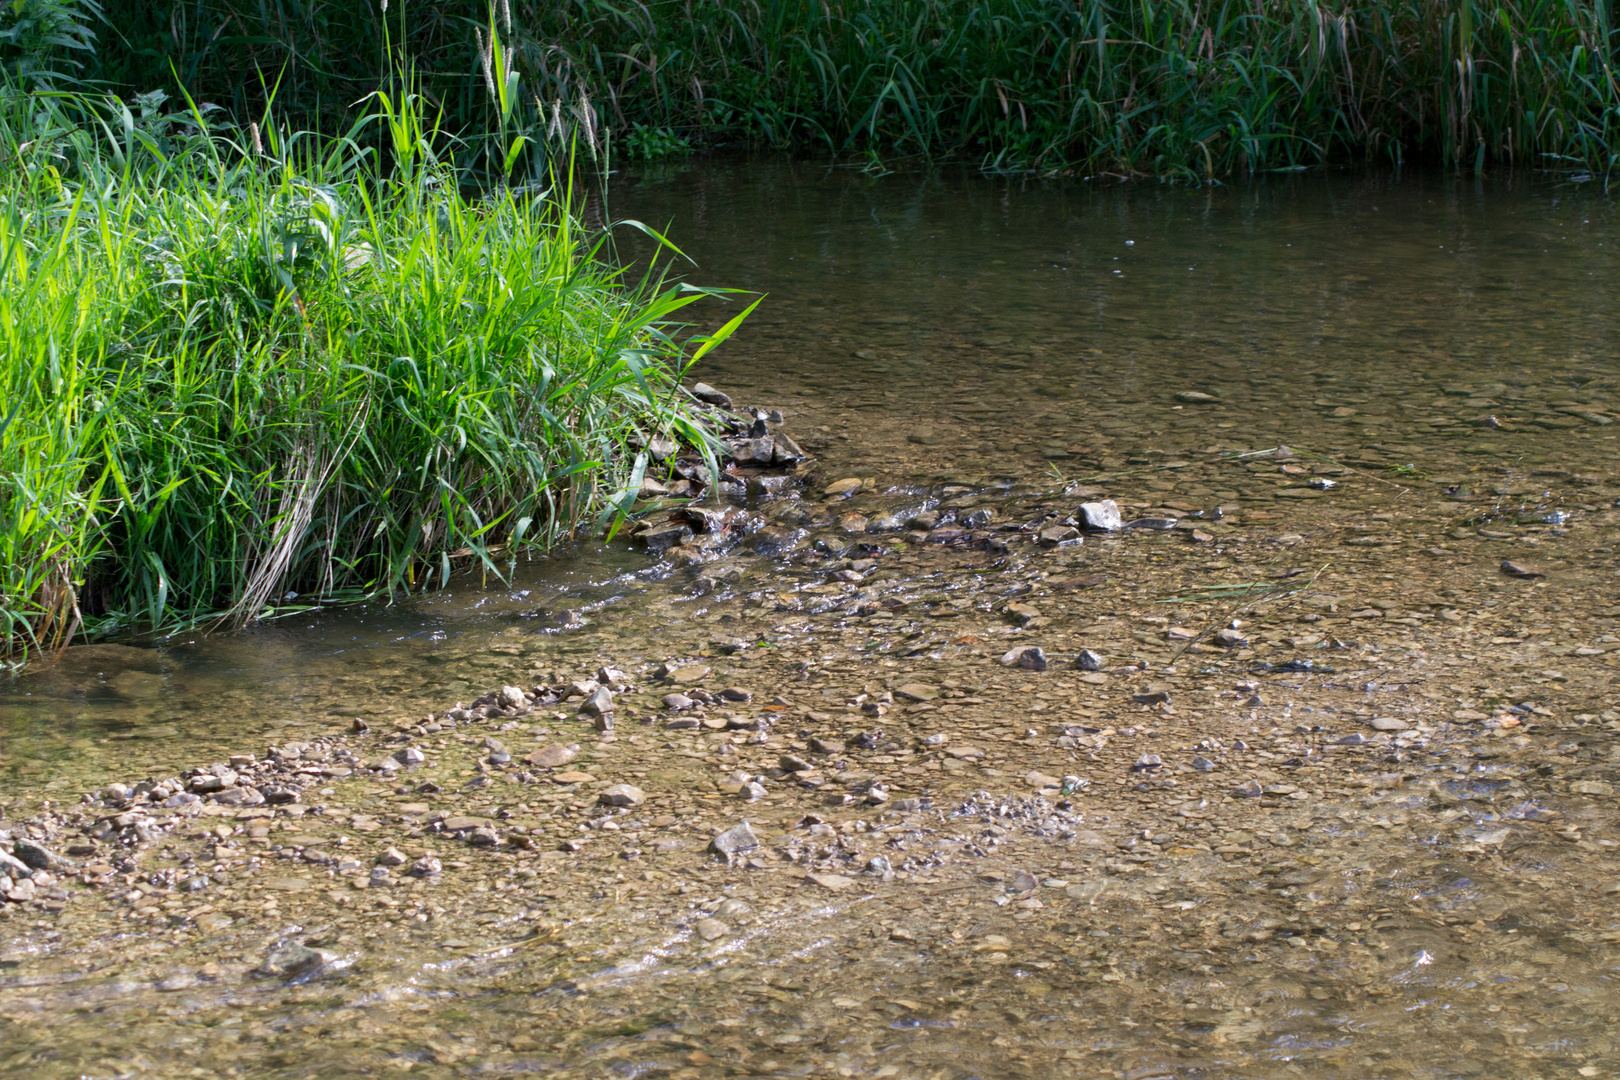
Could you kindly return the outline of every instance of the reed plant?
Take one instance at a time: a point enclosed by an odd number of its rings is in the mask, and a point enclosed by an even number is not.
[[[280,609],[444,585],[458,566],[502,575],[517,552],[597,528],[628,504],[647,460],[634,449],[656,433],[699,448],[714,444],[677,384],[688,362],[735,327],[677,343],[676,312],[706,291],[623,277],[579,226],[561,153],[549,191],[498,186],[469,194],[421,97],[406,85],[374,95],[370,112],[347,137],[322,140],[266,122],[238,132],[216,127],[203,107],[149,94],[135,105],[0,89],[0,604],[0,659],[55,649],[76,635],[213,620],[238,624]]]
[[[1505,162],[1610,171],[1620,150],[1620,82],[1614,69],[1617,42],[1608,4],[1593,0],[595,0],[498,0],[399,0],[394,4],[265,5],[256,0],[202,0],[182,6],[107,0],[108,17],[122,37],[104,49],[101,75],[140,90],[168,77],[171,60],[182,84],[243,112],[256,104],[242,71],[281,73],[303,106],[335,115],[374,86],[376,56],[386,35],[407,45],[453,124],[474,131],[493,122],[482,71],[486,26],[502,24],[503,55],[533,91],[517,110],[543,111],[542,102],[587,98],[627,147],[660,152],[739,141],[820,147],[843,155],[966,155],[993,169],[1091,170],[1204,177],[1349,160],[1423,158],[1471,166]]]

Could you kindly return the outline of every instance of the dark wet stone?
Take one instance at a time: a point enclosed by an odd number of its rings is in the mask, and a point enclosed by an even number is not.
[[[1244,648],[1250,644],[1249,640],[1237,630],[1230,628],[1223,628],[1216,631],[1213,636],[1216,644],[1225,648]]]
[[[13,841],[13,853],[18,860],[33,870],[44,870],[52,872],[69,873],[76,871],[77,867],[75,863],[52,850],[27,838],[19,837]]]
[[[691,536],[693,531],[686,525],[676,522],[667,522],[661,525],[654,526],[634,534],[633,540],[644,546],[650,555],[662,554]]]
[[[674,521],[686,524],[695,534],[706,535],[724,533],[727,522],[726,511],[693,506],[685,506],[674,511],[671,516]]]
[[[1212,771],[1217,767],[1214,762],[1200,755],[1194,757],[1190,763],[1195,770],[1202,773],[1207,773]]]
[[[1251,780],[1235,786],[1232,790],[1233,794],[1241,798],[1259,798],[1263,793],[1262,785],[1255,781]]]
[[[1005,653],[1000,661],[1003,666],[1012,667],[1035,671],[1045,671],[1049,663],[1043,649],[1037,646],[1017,646]]]
[[[1016,602],[1009,605],[1004,609],[1004,613],[1009,621],[1020,627],[1026,627],[1042,616],[1040,610],[1032,605]]]
[[[807,460],[809,455],[790,437],[783,433],[777,433],[774,440],[772,463],[779,466],[789,466]]]
[[[698,382],[691,389],[692,395],[700,401],[723,408],[730,408],[733,400],[726,394],[703,382]]]
[[[793,530],[777,527],[765,527],[753,533],[746,538],[745,545],[762,554],[776,554],[789,551],[798,545],[799,534]]]
[[[1132,767],[1132,771],[1148,771],[1162,768],[1163,762],[1157,754],[1144,753],[1138,757]]]
[[[761,438],[753,438],[741,440],[730,445],[731,455],[736,464],[743,467],[761,465],[768,465],[772,463],[775,446],[774,439],[768,436]]]
[[[1506,560],[1501,563],[1501,571],[1509,576],[1524,579],[1544,577],[1546,573],[1544,569],[1528,563],[1510,560]]]
[[[1076,660],[1075,667],[1081,671],[1098,672],[1104,670],[1105,658],[1091,650],[1087,649],[1081,651]]]

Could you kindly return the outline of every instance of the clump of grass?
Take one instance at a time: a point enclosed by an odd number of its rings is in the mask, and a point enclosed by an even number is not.
[[[1593,0],[1348,0],[1332,5],[1301,0],[788,0],[740,4],[725,0],[572,0],[567,4],[499,0],[494,9],[460,0],[416,0],[408,6],[306,5],[296,18],[248,0],[199,0],[177,21],[158,4],[105,0],[108,17],[122,36],[106,43],[98,75],[140,90],[170,77],[170,61],[183,84],[246,115],[257,104],[242,71],[282,72],[288,93],[305,108],[330,111],[375,86],[378,53],[389,34],[413,56],[455,125],[482,131],[496,126],[482,59],[499,28],[501,72],[516,73],[533,94],[501,105],[501,122],[541,123],[547,102],[587,98],[632,151],[662,154],[686,142],[752,141],[887,158],[928,153],[974,156],[990,169],[1091,170],[1204,177],[1349,159],[1431,158],[1466,165],[1514,162],[1611,171],[1620,151],[1620,82],[1613,61],[1620,43],[1607,5]],[[473,31],[492,26],[477,48]]]
[[[692,354],[674,340],[674,315],[704,290],[622,281],[572,215],[566,180],[550,193],[465,193],[414,93],[378,94],[373,122],[389,148],[386,167],[353,138],[323,140],[258,125],[238,138],[193,106],[166,112],[159,94],[132,108],[10,90],[0,92],[0,620],[0,655],[49,650],[90,629],[159,628],[209,617],[240,624],[282,604],[348,599],[442,585],[459,562],[500,574],[519,547],[548,544],[598,525],[626,502],[639,440],[658,433],[688,445],[714,445],[677,382]],[[694,343],[707,349],[736,323]]]

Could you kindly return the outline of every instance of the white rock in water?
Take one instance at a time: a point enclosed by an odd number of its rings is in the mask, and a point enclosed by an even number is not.
[[[1116,531],[1122,528],[1123,524],[1117,503],[1113,500],[1103,500],[1081,504],[1079,511],[1084,526],[1089,529],[1104,531]]]

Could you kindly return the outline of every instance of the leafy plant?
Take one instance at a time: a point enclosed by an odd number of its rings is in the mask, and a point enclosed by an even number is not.
[[[678,345],[678,312],[714,290],[667,286],[651,273],[627,282],[605,260],[606,236],[581,232],[569,173],[553,173],[547,195],[504,188],[469,197],[419,94],[404,80],[372,97],[372,112],[344,138],[323,140],[264,121],[245,132],[212,125],[199,105],[166,114],[156,96],[137,104],[0,91],[0,158],[22,164],[0,175],[0,489],[0,652],[50,651],[86,629],[165,628],[209,618],[236,625],[285,608],[442,586],[459,565],[502,576],[517,555],[605,525],[638,466],[632,444],[655,434],[704,449],[714,442],[677,387],[687,365],[729,335],[738,321]],[[386,155],[361,145],[363,135],[385,143]]]
[[[96,35],[90,23],[104,18],[98,0],[11,0],[0,5],[0,65],[13,77],[45,79],[66,69],[79,70],[95,53]]]
[[[1620,81],[1614,65],[1618,42],[1608,5],[1594,0],[1515,0],[1490,7],[1451,0],[1348,0],[1335,6],[1296,0],[1094,0],[1066,5],[1040,0],[777,0],[750,5],[717,0],[646,0],[642,3],[432,0],[388,7],[350,2],[266,8],[249,0],[196,0],[179,20],[143,0],[104,0],[121,37],[102,53],[97,74],[133,89],[181,85],[244,116],[257,112],[263,95],[243,71],[277,73],[283,97],[330,131],[345,129],[353,118],[344,108],[378,86],[378,59],[391,44],[405,50],[452,132],[522,134],[545,130],[556,102],[588,103],[596,131],[667,133],[696,145],[745,141],[895,159],[922,155],[967,157],[997,172],[1084,170],[1208,179],[1236,172],[1299,168],[1330,160],[1429,157],[1468,167],[1504,162],[1607,173],[1620,153]],[[639,138],[648,151],[670,144]]]
[[[635,160],[656,161],[685,156],[693,151],[689,141],[667,126],[650,126],[640,123],[633,123],[629,132],[624,135],[621,143],[627,156]]]

